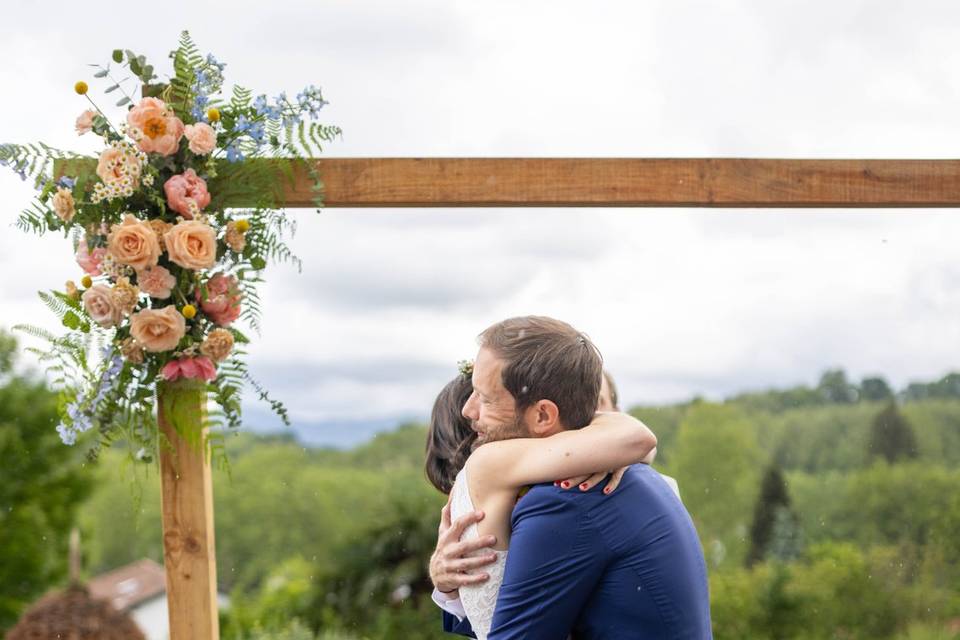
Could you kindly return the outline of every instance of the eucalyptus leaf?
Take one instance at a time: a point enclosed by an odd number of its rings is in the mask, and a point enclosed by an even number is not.
[[[112,53],[112,60],[116,63],[122,63],[123,59],[123,51],[120,49],[114,49]]]
[[[116,106],[123,106],[131,102],[130,98],[125,96],[120,100],[116,103]]]
[[[79,328],[81,324],[81,321],[78,315],[72,311],[69,311],[63,316],[62,321],[63,325],[71,329],[75,330]]]
[[[107,76],[108,74],[108,70],[106,69],[102,69],[94,74],[95,79],[96,78],[103,78]]]
[[[115,84],[105,89],[105,93],[110,93],[114,91],[119,88],[119,84]]]

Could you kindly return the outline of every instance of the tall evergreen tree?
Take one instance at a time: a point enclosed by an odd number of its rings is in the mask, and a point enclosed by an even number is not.
[[[891,403],[873,419],[870,437],[868,444],[870,457],[882,456],[891,464],[903,459],[916,457],[918,453],[916,439],[913,429],[906,419],[899,411],[895,403]]]
[[[753,520],[750,531],[750,548],[745,561],[748,567],[763,560],[772,552],[776,551],[778,556],[792,556],[796,546],[797,520],[791,509],[791,503],[785,479],[778,464],[773,463],[767,469],[762,480],[760,492],[755,506]]]

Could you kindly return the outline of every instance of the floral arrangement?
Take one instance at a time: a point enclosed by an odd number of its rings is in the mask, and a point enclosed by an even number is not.
[[[0,146],[0,162],[34,182],[39,195],[17,220],[19,228],[34,233],[61,232],[71,239],[81,277],[67,281],[63,291],[40,292],[40,297],[69,331],[60,337],[38,327],[19,325],[15,328],[50,342],[46,349],[31,349],[47,366],[60,390],[60,436],[65,444],[74,444],[80,434],[94,429],[98,435],[87,453],[94,459],[101,448],[121,440],[138,460],[153,460],[158,439],[153,400],[157,384],[180,381],[203,386],[221,408],[210,413],[206,426],[240,426],[240,395],[248,382],[288,425],[286,410],[251,377],[241,358],[250,339],[236,327],[239,320],[259,332],[259,300],[256,287],[269,260],[301,264],[283,241],[295,232],[295,224],[282,213],[280,195],[284,181],[294,179],[290,159],[304,161],[342,133],[338,127],[315,123],[326,101],[312,85],[291,100],[283,93],[272,99],[235,86],[228,99],[223,95],[224,65],[211,55],[203,57],[185,31],[172,57],[174,74],[161,84],[145,57],[115,49],[110,66],[95,65],[94,78],[109,83],[104,92],[119,97],[114,106],[124,110],[116,124],[90,97],[88,83],[77,82],[74,91],[90,103],[75,121],[77,134],[101,136],[105,146],[97,159],[88,159],[41,144]],[[303,163],[312,180],[319,212],[323,184],[310,163]],[[251,204],[249,209],[229,209],[239,199]],[[209,436],[212,447],[221,449],[214,429]],[[129,76],[115,81],[118,72]]]

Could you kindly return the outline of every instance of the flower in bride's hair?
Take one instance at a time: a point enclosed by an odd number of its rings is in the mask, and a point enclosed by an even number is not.
[[[170,305],[159,309],[145,309],[138,312],[131,317],[131,334],[148,352],[162,352],[174,349],[185,334],[186,326],[186,321],[174,305]]]
[[[458,369],[460,374],[467,377],[472,376],[474,365],[474,361],[465,359],[458,361]]]

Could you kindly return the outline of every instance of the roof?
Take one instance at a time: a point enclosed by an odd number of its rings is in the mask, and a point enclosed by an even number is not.
[[[111,603],[113,607],[121,611],[127,611],[145,601],[165,593],[166,587],[164,567],[150,559],[144,559],[89,579],[88,587],[92,597],[105,600]]]
[[[106,601],[92,598],[87,589],[82,584],[71,584],[66,589],[49,593],[27,609],[17,623],[6,635],[7,640],[28,640],[61,638],[75,640],[145,640],[144,635],[128,614],[117,611]]]

